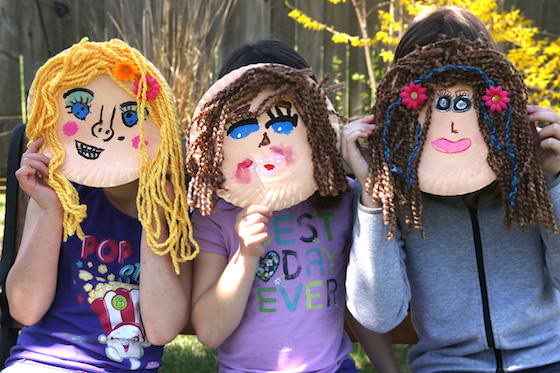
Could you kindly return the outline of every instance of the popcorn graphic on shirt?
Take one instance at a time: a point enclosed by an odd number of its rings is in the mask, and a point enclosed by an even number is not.
[[[146,339],[139,312],[139,290],[133,285],[114,282],[108,283],[98,283],[95,289],[90,292],[89,301],[93,310],[97,315],[105,334],[101,334],[98,338],[99,342],[107,345],[105,349],[106,356],[113,361],[121,362],[125,359],[129,360],[131,370],[137,370],[141,365],[140,360],[144,353],[144,348],[151,345]]]

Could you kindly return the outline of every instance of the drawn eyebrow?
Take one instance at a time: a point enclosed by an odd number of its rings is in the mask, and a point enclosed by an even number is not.
[[[69,96],[71,94],[75,92],[84,92],[94,97],[94,95],[93,91],[90,90],[85,88],[75,88],[68,91],[63,94],[63,98],[65,98]]]
[[[468,90],[457,90],[455,93],[455,97],[464,96],[470,97],[471,95]]]
[[[256,118],[247,118],[234,123],[227,129],[227,131],[226,135],[228,135],[236,128],[241,126],[253,124],[257,124],[258,126],[258,120],[257,122]]]

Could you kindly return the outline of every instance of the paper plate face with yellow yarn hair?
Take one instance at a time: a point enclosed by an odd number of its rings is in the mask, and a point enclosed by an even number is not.
[[[59,112],[57,135],[65,153],[65,158],[62,168],[63,174],[70,180],[79,184],[95,187],[108,187],[122,185],[139,178],[139,159],[140,131],[138,123],[139,115],[136,99],[119,86],[107,75],[100,75],[85,85],[63,90],[58,98]],[[149,109],[145,109],[144,140],[149,160],[153,159],[160,143],[159,131],[149,113]]]
[[[308,133],[308,126],[304,122],[291,97],[277,96],[277,92],[270,89],[263,89],[243,107],[232,108],[240,119],[226,125],[223,141],[223,159],[221,170],[225,180],[221,188],[215,192],[218,196],[233,204],[244,208],[256,204],[268,207],[271,210],[281,210],[297,204],[307,199],[317,191],[317,186],[313,172],[313,160],[311,147],[307,138],[314,135]],[[225,90],[247,70],[265,64],[256,64],[243,67],[229,73],[216,82],[205,95],[195,110],[195,117],[206,102],[210,101],[214,96]],[[196,133],[191,133],[191,138],[196,137]],[[333,115],[333,126],[335,122]]]

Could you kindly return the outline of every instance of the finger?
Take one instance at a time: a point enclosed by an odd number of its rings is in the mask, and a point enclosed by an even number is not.
[[[537,105],[527,105],[527,109],[528,113],[532,113],[542,111],[554,111],[552,108],[548,107],[541,106]]]
[[[264,233],[260,233],[253,235],[245,240],[245,244],[246,246],[258,244],[262,244],[264,242],[268,239],[268,233],[266,232],[262,232]]]
[[[264,224],[260,223],[256,223],[256,224],[246,226],[245,225],[238,235],[248,238],[255,235],[268,232],[267,231],[267,226]]]
[[[364,123],[371,124],[373,123],[375,118],[374,115],[370,115],[356,120],[349,123],[347,124],[350,125],[354,123]]]
[[[345,137],[348,143],[352,143],[356,141],[359,138],[366,138],[370,136],[374,129],[370,129],[372,130],[358,128],[348,132],[348,133]]]
[[[254,235],[253,238],[255,243],[262,243],[266,241],[269,237],[268,232],[264,232]]]
[[[556,123],[560,122],[560,115],[558,115],[555,111],[551,110],[548,110],[544,111],[537,111],[533,112],[528,115],[528,120],[532,122],[537,121],[541,122]]]
[[[550,137],[541,141],[540,145],[542,149],[546,150],[550,150],[554,152],[556,156],[560,156],[560,139],[554,138],[555,137]]]
[[[259,223],[268,224],[268,217],[259,213],[254,213],[249,215],[248,215],[243,219],[243,223],[250,225],[250,224],[254,224]]]
[[[372,131],[376,127],[375,125],[371,123],[361,122],[355,121],[357,122],[352,122],[344,126],[343,132],[346,133],[352,131],[356,129],[362,129]]]
[[[35,153],[37,153],[40,148],[43,144],[44,142],[43,138],[38,138],[30,144],[26,152]]]
[[[25,166],[28,166],[40,173],[43,178],[47,180],[49,173],[48,167],[43,163],[39,161],[33,160],[28,160],[28,161]]]
[[[542,128],[538,133],[539,138],[542,139],[553,137],[560,139],[560,124],[556,123],[555,123]]]
[[[33,177],[36,175],[36,170],[29,166],[25,165],[25,166],[20,167],[15,173],[16,178],[21,182],[22,178]]]
[[[22,157],[22,163],[26,160],[28,159],[32,159],[40,162],[43,163],[48,166],[48,165],[50,162],[50,158],[45,155],[41,153],[30,153],[28,154],[24,154]]]
[[[271,212],[269,208],[265,206],[259,205],[252,205],[247,208],[246,216],[247,215],[254,213],[259,213],[266,216],[271,216]]]

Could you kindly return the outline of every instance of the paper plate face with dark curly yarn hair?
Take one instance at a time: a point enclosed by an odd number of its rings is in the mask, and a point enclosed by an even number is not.
[[[487,162],[488,148],[480,131],[477,115],[473,103],[473,89],[465,84],[456,84],[449,87],[440,87],[434,92],[432,101],[427,103],[431,108],[431,121],[423,148],[418,170],[419,187],[422,191],[436,195],[449,196],[465,194],[479,190],[493,182],[496,176]],[[423,107],[419,114],[420,125],[425,122],[427,107]]]
[[[275,97],[278,93],[265,88],[243,107],[232,109],[239,119],[226,125],[223,137],[223,159],[221,170],[225,180],[221,188],[216,191],[217,195],[233,204],[244,208],[254,204],[265,206],[272,210],[281,210],[297,204],[307,199],[318,190],[313,171],[312,149],[308,141],[308,126],[304,122],[291,97]],[[195,115],[201,110],[202,106],[220,92],[224,91],[246,71],[262,64],[256,64],[243,67],[229,73],[216,82],[209,90],[198,105]],[[191,133],[191,139],[197,136]]]

